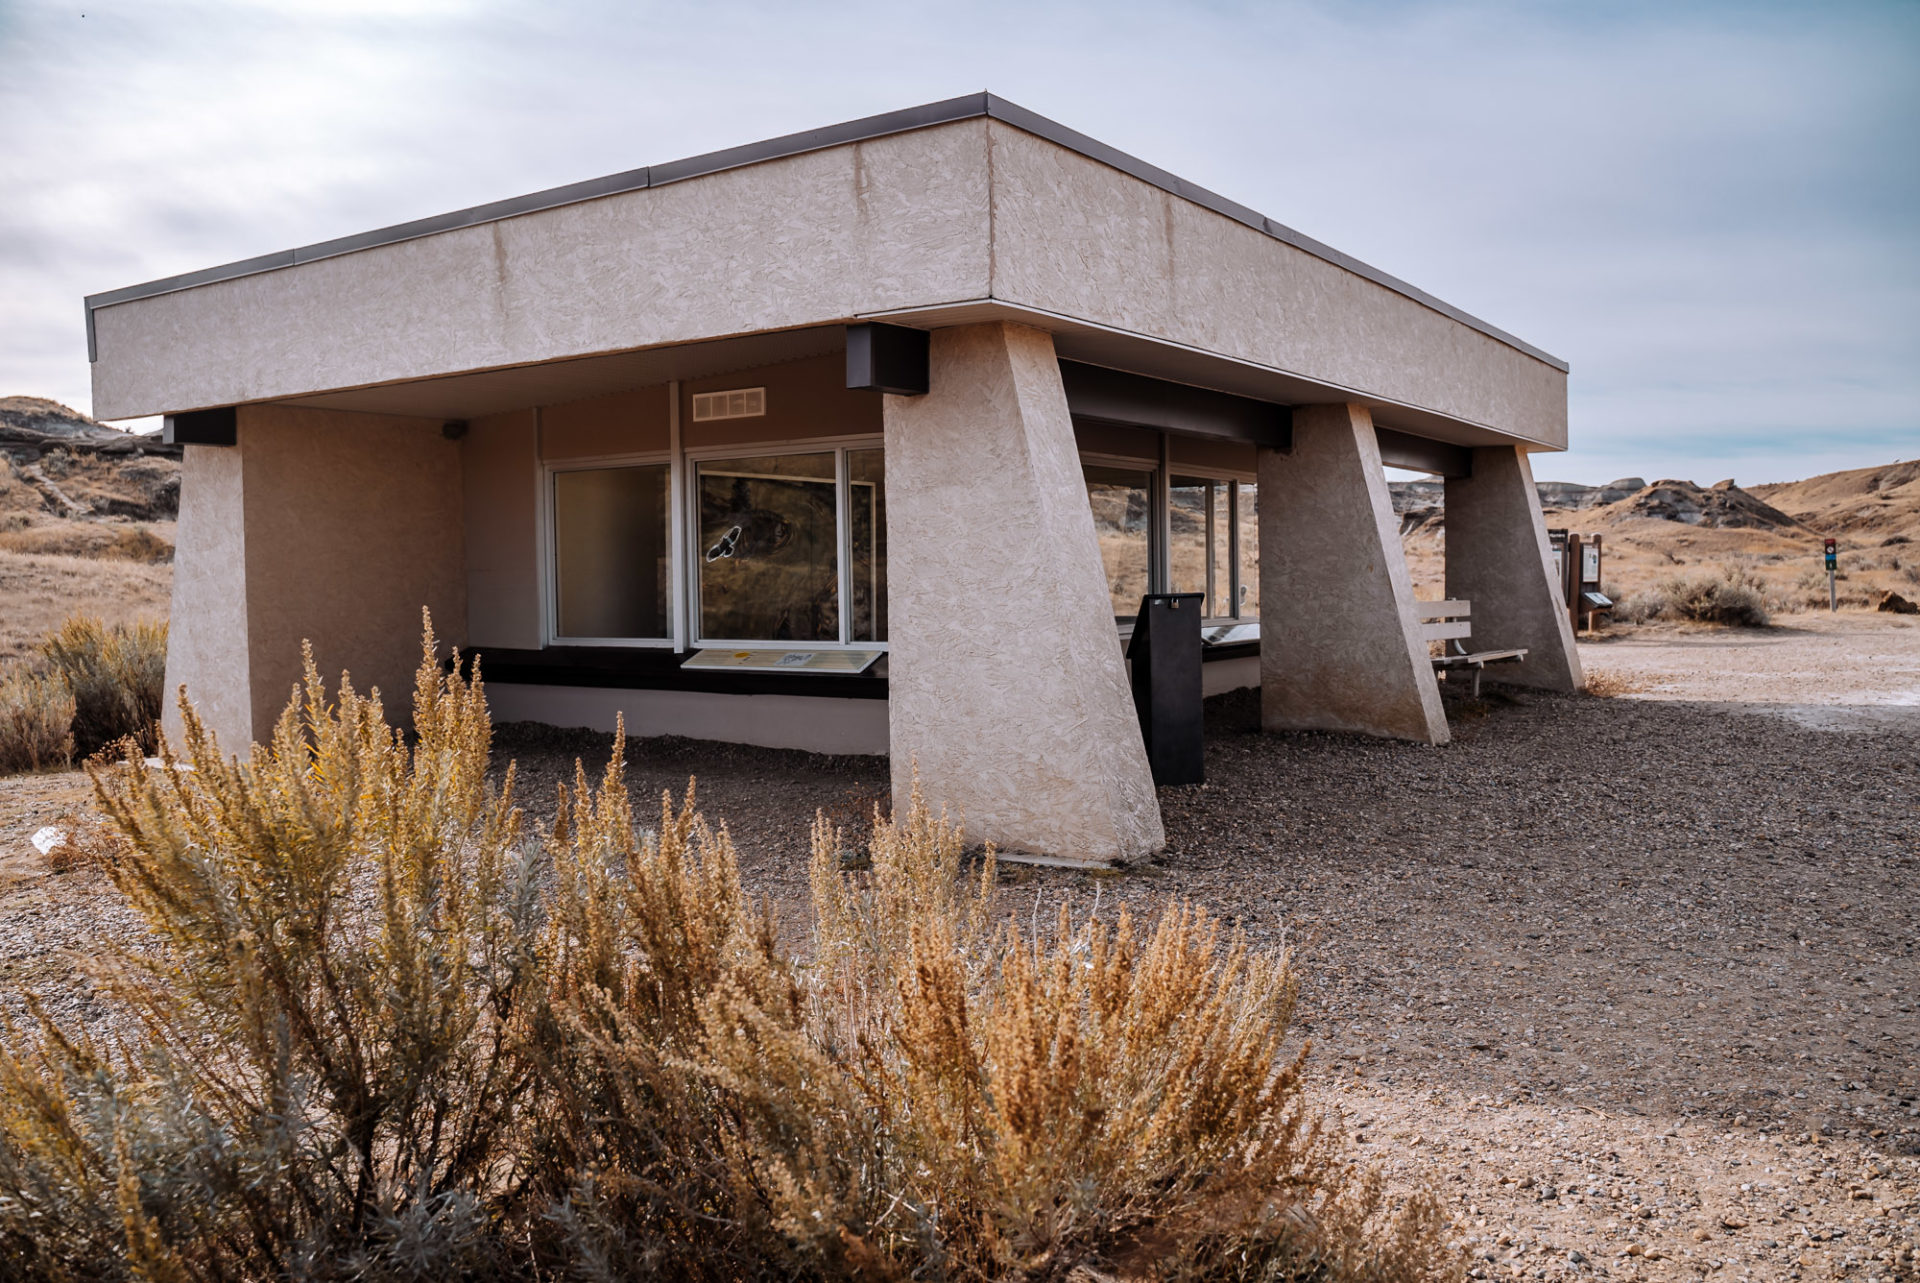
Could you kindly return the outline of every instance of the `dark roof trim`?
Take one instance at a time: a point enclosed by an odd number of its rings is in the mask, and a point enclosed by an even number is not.
[[[1383,465],[1433,474],[1445,478],[1466,478],[1472,475],[1472,453],[1469,448],[1409,433],[1377,427],[1375,434]]]
[[[370,248],[828,148],[984,116],[1024,130],[1266,234],[1400,294],[1566,373],[1567,363],[1411,285],[1254,211],[991,93],[978,93],[868,117],[547,190],[85,297],[89,361],[98,359],[93,314],[99,308],[297,265]]]
[[[1284,451],[1292,446],[1291,409],[1286,406],[1061,358],[1058,363],[1071,416],[1128,427],[1143,427],[1180,434],[1243,442]]]

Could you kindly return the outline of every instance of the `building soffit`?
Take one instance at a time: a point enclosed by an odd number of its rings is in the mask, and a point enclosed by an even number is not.
[[[288,398],[282,403],[307,407],[424,418],[464,419],[640,389],[676,380],[704,379],[845,352],[842,325],[770,332],[345,389]],[[887,314],[889,320],[932,328],[1006,320],[1051,329],[1064,372],[1071,366],[1109,371],[1171,390],[1183,387],[1194,390],[1202,401],[1214,396],[1281,407],[1334,402],[1364,403],[1380,428],[1452,446],[1540,445],[1496,429],[1151,338],[1034,314],[1015,305],[986,301],[976,304]],[[1139,424],[1138,416],[1100,414],[1083,403],[1077,414]],[[1161,416],[1150,426],[1180,431]],[[1220,436],[1219,430],[1194,434]]]
[[[754,164],[942,125],[983,118],[1002,122],[1228,218],[1397,293],[1564,373],[1567,363],[1403,281],[1226,198],[992,94],[982,92],[620,173],[93,295],[85,299],[89,360],[98,358],[93,314],[99,309],[205,285],[288,268],[369,249],[600,198],[671,184]]]

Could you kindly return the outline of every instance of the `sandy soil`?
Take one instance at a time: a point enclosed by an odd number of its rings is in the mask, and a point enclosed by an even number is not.
[[[1672,625],[1609,630],[1582,644],[1585,663],[1592,670],[1624,680],[1638,698],[1711,703],[1732,711],[1755,711],[1782,717],[1812,728],[1841,730],[1910,723],[1920,715],[1920,619],[1858,612],[1821,612],[1776,617],[1774,628],[1736,632]]]
[[[1494,693],[1480,703],[1448,698],[1457,742],[1440,750],[1327,735],[1259,735],[1249,699],[1229,697],[1209,708],[1208,785],[1161,792],[1171,847],[1163,860],[1121,876],[1009,868],[1003,889],[1010,910],[1046,914],[1060,899],[1152,910],[1185,895],[1237,921],[1256,944],[1293,946],[1303,978],[1298,1033],[1312,1042],[1313,1090],[1396,1181],[1433,1183],[1455,1208],[1458,1238],[1478,1278],[1913,1278],[1920,1191],[1920,705],[1912,699],[1920,626],[1887,617],[1844,615],[1761,632],[1641,629],[1582,644],[1587,665],[1631,693],[1614,699]],[[635,793],[651,796],[697,772],[708,814],[726,818],[742,850],[744,875],[798,926],[805,890],[806,821],[819,805],[850,819],[886,787],[883,763],[656,740],[631,749]],[[97,1015],[60,957],[123,920],[109,893],[88,873],[47,876],[24,852],[25,834],[73,803],[72,776],[0,783],[0,846],[26,876],[0,895],[0,1006],[15,1012],[23,984],[75,1019]],[[499,747],[521,761],[524,798],[538,811],[576,752],[596,767],[605,749],[594,737],[505,727]]]

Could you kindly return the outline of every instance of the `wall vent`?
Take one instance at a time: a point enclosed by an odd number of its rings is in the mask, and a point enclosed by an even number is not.
[[[695,394],[693,398],[693,422],[702,422],[764,416],[766,412],[765,387],[743,389]]]

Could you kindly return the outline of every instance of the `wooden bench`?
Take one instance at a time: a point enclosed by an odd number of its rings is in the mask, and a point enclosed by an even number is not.
[[[1469,652],[1464,644],[1471,634],[1471,602],[1464,600],[1416,601],[1424,640],[1443,642],[1448,652],[1431,658],[1436,672],[1465,671],[1472,674],[1472,696],[1478,698],[1482,671],[1487,665],[1522,661],[1528,653],[1524,648]]]

